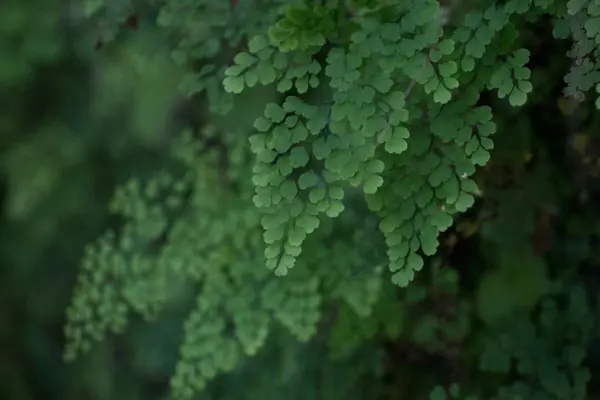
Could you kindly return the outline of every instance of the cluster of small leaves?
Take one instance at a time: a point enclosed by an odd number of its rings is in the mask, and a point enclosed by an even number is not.
[[[184,134],[173,150],[174,157],[185,167],[181,178],[166,172],[158,173],[146,182],[134,178],[116,190],[111,209],[126,221],[118,232],[108,232],[88,248],[67,316],[66,334],[68,342],[65,357],[69,360],[90,349],[94,342],[102,340],[108,333],[120,333],[125,329],[130,311],[140,313],[147,319],[154,319],[191,284],[198,286],[197,303],[186,322],[184,339],[180,351],[180,358],[171,382],[173,397],[186,400],[204,389],[211,379],[240,367],[247,357],[256,355],[264,346],[275,322],[286,328],[298,341],[306,342],[317,333],[325,293],[341,300],[362,315],[368,315],[378,298],[382,280],[380,274],[368,268],[378,257],[365,238],[377,230],[373,221],[356,232],[353,239],[328,250],[318,244],[332,235],[333,225],[314,238],[316,251],[305,259],[282,281],[260,267],[265,249],[260,233],[260,215],[248,195],[240,197],[225,185],[218,167],[219,150],[202,144],[217,135],[229,148],[229,178],[250,194],[251,186],[244,188],[243,183],[250,182],[249,154],[237,153],[246,143],[238,133],[219,135],[215,129],[206,128],[200,141]],[[347,214],[346,226],[358,227],[357,215]],[[329,271],[320,268],[326,261],[333,263]],[[362,281],[352,282],[353,277],[359,277]]]
[[[598,82],[600,78],[600,71],[597,64],[599,54],[600,36],[600,3],[595,0],[569,0],[566,5],[566,11],[559,15],[554,28],[554,35],[558,38],[569,38],[573,40],[573,44],[568,56],[574,60],[570,71],[565,77],[566,86],[565,95],[573,97],[577,100],[582,101],[585,93],[595,88],[597,99],[600,88]],[[596,100],[596,107],[600,109],[600,100]]]
[[[317,228],[323,217],[336,218],[344,209],[344,193],[350,187],[362,187],[371,207],[381,217],[381,228],[388,241],[390,266],[395,284],[406,286],[423,265],[422,253],[429,256],[436,252],[438,235],[452,224],[452,215],[470,208],[479,189],[469,177],[489,160],[493,143],[490,137],[495,131],[491,109],[476,105],[481,90],[496,90],[500,98],[507,97],[514,106],[523,105],[532,88],[526,64],[529,56],[527,49],[512,49],[515,26],[509,20],[509,15],[523,13],[528,10],[512,9],[514,5],[494,6],[467,15],[464,25],[447,33],[441,24],[442,12],[437,1],[400,4],[387,10],[399,23],[382,21],[368,14],[354,21],[346,40],[333,41],[323,64],[315,55],[331,35],[330,28],[334,14],[318,9],[313,15],[315,22],[300,36],[305,43],[284,43],[283,26],[291,30],[312,11],[292,6],[278,28],[270,32],[270,43],[261,35],[249,40],[249,51],[239,53],[225,73],[224,88],[229,92],[238,93],[257,84],[277,84],[277,89],[285,93],[294,87],[300,95],[313,88],[331,99],[330,105],[312,105],[300,97],[287,95],[282,105],[270,103],[254,125],[259,132],[250,139],[256,162],[253,179],[256,186],[255,204],[265,213],[264,219],[267,265],[279,275],[285,275],[300,255],[304,239]],[[329,85],[318,78],[322,74],[329,79]]]
[[[269,29],[269,36],[271,43],[284,53],[294,50],[306,51],[312,48],[318,48],[322,46],[334,35],[336,28],[333,18],[334,9],[320,4],[310,6],[303,4],[297,7],[289,7],[286,11],[285,16]]]
[[[253,88],[258,82],[262,85],[269,85],[275,83],[278,91],[283,93],[293,88],[300,94],[306,93],[311,88],[315,88],[320,84],[318,75],[321,70],[321,65],[313,59],[311,53],[301,52],[294,52],[290,53],[276,52],[276,48],[272,46],[264,35],[256,35],[248,42],[248,51],[238,53],[234,58],[235,65],[225,69],[225,78],[223,82],[225,91],[238,94],[246,88]]]
[[[222,63],[223,57],[228,57],[232,49],[243,47],[245,37],[264,32],[275,23],[282,12],[278,3],[287,3],[283,0],[270,0],[268,10],[248,6],[247,2],[224,1],[220,2],[211,0],[168,0],[153,6],[152,13],[157,13],[155,24],[162,29],[165,43],[177,42],[170,51],[174,62],[185,69],[186,73],[180,84],[180,89],[185,95],[207,94],[210,112],[223,115],[231,111],[233,104],[232,96],[227,92],[222,90],[222,83],[227,66]],[[137,9],[128,4],[111,2],[104,0],[84,0],[85,13],[97,20],[102,28],[101,41],[113,40],[120,30],[120,26],[126,24],[128,18],[147,11],[142,7]]]
[[[595,9],[585,1],[569,1],[567,10],[550,0],[511,0],[470,11],[459,26],[444,26],[443,10],[437,0],[414,0],[401,2],[355,1],[351,11],[331,2],[311,8],[299,1],[280,8],[282,1],[269,1],[252,11],[237,2],[168,0],[160,10],[158,23],[181,39],[172,56],[193,70],[182,86],[188,94],[206,91],[212,113],[226,113],[234,104],[230,95],[240,94],[260,84],[281,92],[281,101],[269,101],[249,132],[208,130],[199,141],[187,140],[176,151],[186,173],[160,173],[148,182],[134,180],[117,191],[113,208],[125,221],[123,230],[105,235],[87,251],[68,317],[66,357],[72,358],[109,332],[122,332],[130,309],[152,318],[189,283],[198,287],[197,303],[186,323],[180,359],[171,383],[174,398],[189,399],[217,376],[234,370],[263,349],[276,321],[298,340],[307,342],[319,331],[324,307],[343,300],[343,314],[368,317],[383,292],[382,266],[389,265],[395,285],[408,286],[406,295],[422,301],[418,285],[409,285],[428,257],[437,253],[439,234],[452,226],[455,215],[470,209],[480,192],[472,175],[489,161],[496,129],[490,107],[479,104],[480,93],[488,89],[513,106],[523,106],[531,90],[528,51],[516,44],[520,23],[547,11],[558,18],[557,28],[572,21],[568,16],[587,11],[586,37],[592,37]],[[433,316],[418,319],[411,339],[434,349],[443,339],[460,340],[469,327],[461,317],[444,326]],[[591,88],[579,74],[571,79],[583,90]],[[237,53],[228,67],[221,63],[232,47]]]
[[[591,303],[585,290],[579,286],[563,286],[555,285],[552,291],[538,302],[536,309],[516,310],[511,314],[503,316],[502,323],[487,332],[478,357],[481,371],[497,375],[499,382],[485,389],[487,385],[475,385],[476,395],[463,395],[459,389],[459,385],[455,383],[447,387],[438,385],[431,390],[429,396],[431,400],[467,399],[472,400],[478,399],[485,392],[493,392],[483,397],[495,400],[514,399],[588,399],[587,385],[592,375],[584,363],[588,347],[595,336],[595,325]]]
[[[222,91],[218,88],[223,77],[223,68],[213,61],[223,52],[224,43],[221,38],[234,45],[240,40],[241,30],[231,26],[231,6],[228,1],[218,2],[203,0],[190,2],[177,0],[167,2],[161,7],[156,21],[158,25],[179,39],[177,46],[172,52],[173,59],[179,66],[186,66],[200,62],[202,66],[198,69],[191,70],[184,78],[181,84],[181,88],[183,92],[190,95],[205,91],[210,98],[211,111],[225,113],[232,108],[231,98],[223,95]]]
[[[330,341],[333,356],[343,355],[366,341],[376,337],[389,339],[406,340],[414,347],[432,354],[442,354],[451,347],[462,342],[471,330],[472,311],[467,301],[458,297],[458,276],[455,270],[447,266],[437,270],[426,281],[418,280],[409,285],[400,295],[387,285],[380,290],[379,301],[374,308],[373,312],[366,316],[360,314],[348,307],[342,307],[337,317],[337,321],[331,333]]]
[[[75,287],[73,301],[67,311],[68,322],[65,333],[69,344],[65,352],[65,359],[71,360],[79,353],[88,351],[94,341],[102,340],[107,332],[118,333],[123,331],[126,325],[128,308],[131,308],[151,318],[164,303],[167,293],[166,288],[167,280],[166,271],[158,265],[156,260],[144,254],[143,250],[148,249],[153,241],[163,233],[167,226],[167,206],[161,197],[165,189],[173,189],[171,207],[178,207],[180,198],[175,196],[187,188],[185,183],[176,181],[168,174],[159,174],[144,186],[137,180],[132,180],[115,194],[111,209],[127,218],[128,222],[118,236],[112,231],[107,232],[95,243],[86,248],[82,269]]]
[[[489,339],[480,360],[482,370],[498,373],[507,374],[514,369],[519,374],[519,379],[508,386],[501,388],[494,399],[518,398],[547,399],[587,399],[587,384],[591,374],[583,364],[587,347],[592,337],[594,320],[586,292],[580,287],[575,286],[564,290],[553,296],[546,297],[541,303],[539,317],[533,320],[526,314],[517,314],[503,325],[502,332]]]

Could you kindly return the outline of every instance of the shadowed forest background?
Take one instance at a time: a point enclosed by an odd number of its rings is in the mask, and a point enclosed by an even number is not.
[[[119,23],[118,40],[112,41],[112,28],[84,18],[79,7],[55,0],[4,0],[0,6],[0,398],[8,400],[165,400],[182,336],[182,324],[191,304],[187,298],[153,323],[134,318],[125,335],[111,336],[72,364],[63,362],[65,315],[85,247],[108,228],[119,226],[119,219],[109,214],[109,201],[117,185],[133,176],[145,177],[170,163],[166,148],[185,128],[206,123],[204,95],[186,97],[178,88],[185,74],[171,59],[168,37],[154,26],[154,10],[137,9]],[[475,176],[485,189],[473,209],[461,216],[444,236],[439,254],[422,272],[409,295],[395,287],[399,297],[412,296],[401,310],[390,304],[362,330],[360,319],[333,320],[330,334],[315,339],[310,351],[302,352],[302,362],[325,369],[325,358],[357,369],[355,383],[364,380],[365,392],[358,398],[425,399],[436,383],[468,382],[467,387],[494,385],[498,379],[477,373],[476,345],[486,331],[486,318],[499,318],[513,308],[532,309],[554,277],[576,282],[583,287],[592,307],[588,319],[593,335],[583,364],[592,372],[588,385],[588,399],[600,398],[599,362],[600,348],[596,315],[600,280],[600,120],[591,100],[579,104],[562,96],[563,78],[569,67],[568,44],[552,39],[549,25],[543,21],[528,27],[523,36],[531,52],[534,91],[527,105],[518,109],[491,97],[482,99],[493,107],[498,128],[492,161]],[[511,277],[504,288],[485,286],[500,264]],[[303,399],[345,398],[339,393],[327,398],[316,383]],[[231,382],[216,380],[210,398],[219,399]],[[251,110],[256,96],[271,96],[255,92],[244,100]],[[452,289],[436,297],[447,279]],[[262,370],[253,363],[256,375]]]

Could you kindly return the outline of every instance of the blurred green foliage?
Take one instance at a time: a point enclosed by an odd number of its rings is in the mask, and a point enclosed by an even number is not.
[[[517,110],[489,96],[482,100],[493,108],[498,127],[491,161],[474,176],[482,191],[473,209],[457,217],[454,227],[440,237],[440,249],[405,290],[384,281],[376,300],[363,293],[346,297],[352,288],[339,287],[319,321],[314,339],[301,344],[282,327],[273,328],[266,345],[258,354],[208,384],[201,399],[465,399],[594,399],[600,397],[598,322],[599,185],[598,118],[593,99],[579,103],[562,95],[562,78],[570,66],[564,56],[569,44],[552,39],[548,22],[540,21],[522,28],[520,39],[530,48],[533,90],[526,106]],[[132,316],[126,333],[106,338],[73,364],[63,363],[65,313],[86,246],[108,229],[119,229],[124,221],[108,213],[112,197],[132,177],[149,181],[162,169],[179,171],[168,150],[184,127],[196,132],[213,124],[226,131],[250,124],[265,104],[277,98],[274,88],[254,89],[236,98],[216,90],[217,79],[172,50],[173,37],[156,29],[152,5],[139,6],[139,28],[122,27],[131,11],[117,2],[107,12],[114,27],[89,17],[101,10],[101,2],[87,2],[85,8],[52,0],[25,2],[10,0],[1,6],[0,17],[0,312],[0,397],[12,400],[47,399],[131,400],[166,399],[185,333],[186,321],[196,302],[197,288],[175,281],[167,307],[151,324]],[[284,48],[307,47],[337,38],[328,25],[325,10],[316,10],[323,19],[303,26],[304,12],[290,13],[270,33]],[[360,277],[361,259],[382,256],[367,254],[382,238],[375,235],[353,237],[354,248],[329,246],[329,238],[347,234],[363,215],[355,213],[313,241],[326,243],[324,251],[314,255],[316,264],[342,253]],[[204,13],[186,19],[185,7],[164,10],[157,25],[177,27],[185,33],[222,28],[225,20],[213,17],[229,11],[228,3],[203,3]],[[178,41],[176,48],[184,51],[199,45],[188,40]],[[216,115],[242,103],[234,118]],[[308,88],[312,78],[308,73],[293,84]],[[225,29],[228,40],[239,41],[234,30]],[[161,243],[142,243],[151,254]],[[216,43],[206,40],[202,51],[211,52]],[[247,178],[242,167],[230,179]],[[260,30],[262,22],[250,18],[252,29]],[[336,265],[327,284],[337,284]],[[360,2],[373,9],[378,2]],[[198,20],[211,22],[199,27]]]

